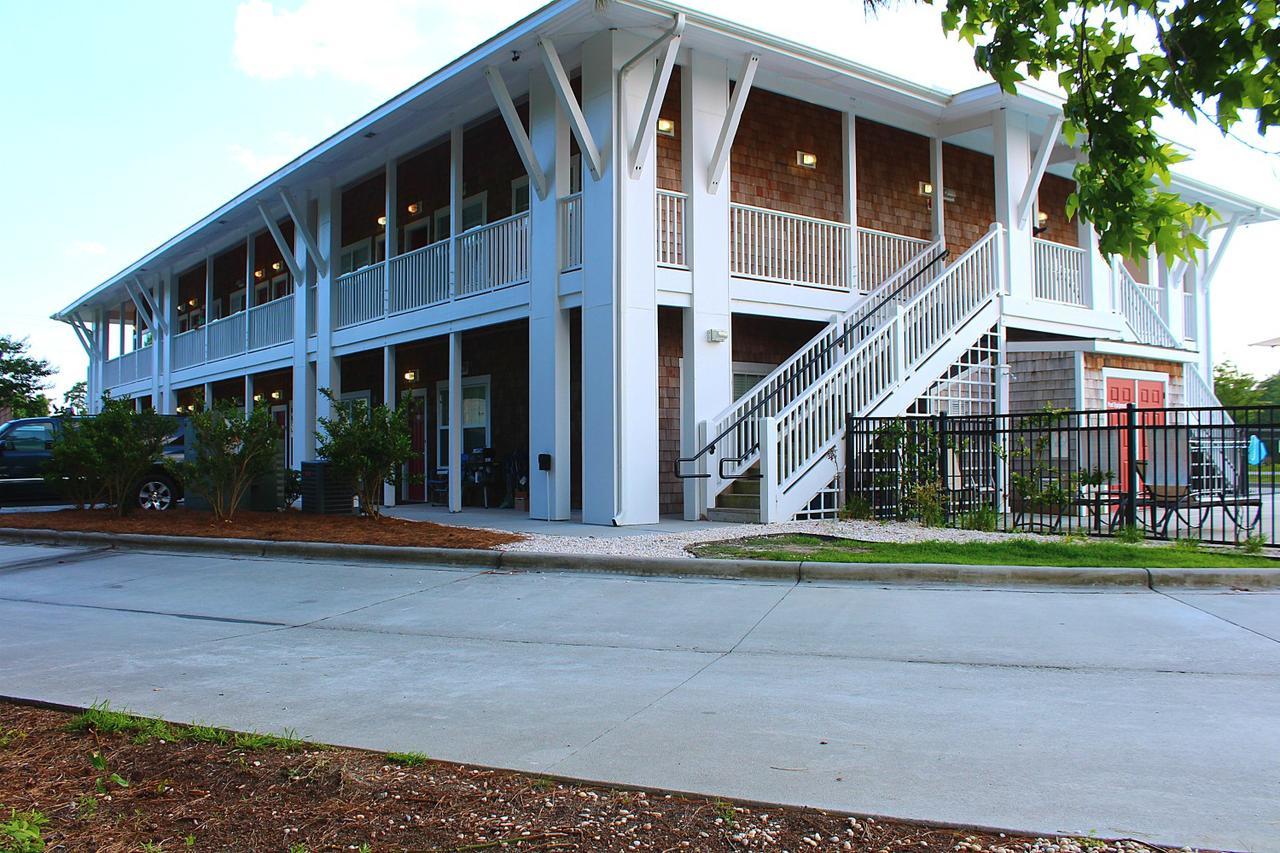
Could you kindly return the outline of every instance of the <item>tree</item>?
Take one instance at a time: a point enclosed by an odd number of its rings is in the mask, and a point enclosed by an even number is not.
[[[105,500],[106,487],[105,468],[99,449],[100,442],[92,420],[63,417],[61,427],[53,444],[50,457],[43,471],[45,480],[78,509],[92,508]]]
[[[105,501],[115,507],[116,515],[126,515],[136,503],[133,490],[161,460],[164,446],[176,429],[176,422],[151,409],[136,412],[133,401],[127,397],[114,398],[104,394],[100,411],[93,417],[84,420],[83,425],[100,459]]]
[[[1275,0],[1073,0],[946,0],[942,26],[973,45],[975,64],[1009,92],[1019,81],[1053,74],[1066,95],[1064,132],[1088,158],[1074,167],[1077,191],[1068,198],[1067,215],[1081,214],[1097,229],[1102,252],[1138,258],[1154,245],[1161,253],[1186,259],[1205,242],[1194,231],[1198,221],[1216,216],[1203,204],[1185,202],[1168,190],[1170,168],[1184,157],[1155,133],[1154,122],[1169,107],[1193,120],[1206,119],[1227,135],[1249,110],[1260,135],[1280,121],[1280,77],[1275,66],[1280,57],[1280,21]],[[893,0],[864,0],[872,10]]]
[[[72,385],[63,395],[62,403],[59,408],[61,413],[76,414],[84,414],[87,408],[87,384],[85,380],[80,380]]]
[[[372,407],[361,401],[348,403],[337,400],[329,389],[321,389],[333,406],[333,417],[318,419],[324,433],[318,435],[318,455],[328,460],[337,474],[350,480],[355,488],[361,511],[373,518],[379,518],[382,488],[384,484],[399,485],[402,468],[412,456],[412,448],[409,415],[414,402],[407,394],[399,407],[393,410],[384,405]]]
[[[191,460],[170,464],[187,490],[208,500],[217,520],[229,522],[253,483],[271,470],[276,459],[278,428],[266,406],[255,406],[249,415],[232,402],[224,400],[207,409],[202,409],[188,417],[192,432]]]
[[[1257,405],[1262,402],[1262,394],[1254,377],[1244,372],[1231,362],[1227,361],[1216,365],[1214,369],[1214,392],[1223,406],[1248,406]]]
[[[31,417],[45,415],[49,410],[49,400],[41,392],[48,387],[46,380],[56,372],[47,361],[29,356],[29,341],[0,334],[0,410],[10,409],[13,417]]]

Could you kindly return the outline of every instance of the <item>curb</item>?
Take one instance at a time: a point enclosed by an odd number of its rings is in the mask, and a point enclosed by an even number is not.
[[[305,542],[7,528],[0,528],[0,540],[25,544],[89,546],[183,554],[294,558],[321,561],[381,563],[406,566],[436,566],[520,572],[576,572],[644,577],[677,577],[740,580],[778,580],[794,582],[989,587],[1027,586],[1034,587],[1153,589],[1162,588],[1255,590],[1280,588],[1280,569],[1214,569],[999,566],[941,564],[843,563],[550,554],[546,553]]]

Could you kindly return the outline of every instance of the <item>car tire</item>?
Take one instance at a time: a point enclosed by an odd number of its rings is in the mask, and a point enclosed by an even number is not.
[[[134,492],[138,508],[143,510],[164,511],[172,509],[177,500],[177,490],[176,485],[170,477],[162,474],[152,474],[143,478],[138,484]]]

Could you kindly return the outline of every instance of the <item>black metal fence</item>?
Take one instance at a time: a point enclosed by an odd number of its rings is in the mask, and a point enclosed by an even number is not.
[[[852,517],[922,521],[927,524],[990,530],[1108,535],[1130,530],[1152,538],[1192,538],[1206,542],[1279,544],[1275,520],[1280,499],[1275,466],[1280,435],[1280,407],[1180,408],[1127,407],[1088,411],[1048,411],[986,416],[909,415],[891,418],[850,418],[846,442],[846,513]]]

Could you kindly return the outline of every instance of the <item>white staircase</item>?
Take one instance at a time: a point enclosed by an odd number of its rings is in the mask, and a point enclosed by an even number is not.
[[[774,415],[759,416],[760,520],[764,522],[787,520],[799,513],[841,473],[845,427],[849,416],[892,415],[901,414],[999,321],[999,296],[1006,290],[1003,269],[1003,230],[996,226],[953,264],[918,287],[905,302],[894,300],[867,323],[845,353]]]
[[[1171,348],[1181,347],[1181,342],[1168,325],[1157,306],[1148,297],[1144,290],[1123,265],[1116,264],[1116,288],[1117,306],[1121,315],[1125,317],[1138,343]]]

